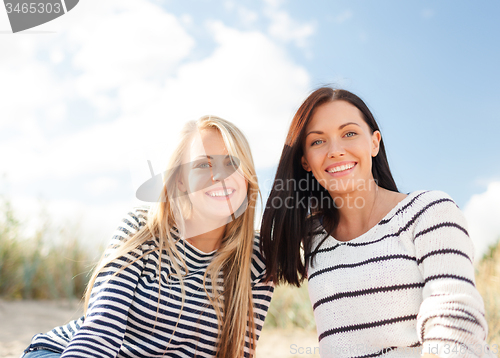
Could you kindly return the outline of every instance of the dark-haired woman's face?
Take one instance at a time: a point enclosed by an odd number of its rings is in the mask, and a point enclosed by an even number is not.
[[[302,158],[302,166],[307,171],[311,171],[320,184],[332,194],[336,195],[366,188],[369,180],[374,180],[371,170],[372,162],[372,157],[378,154],[380,139],[380,134],[377,130],[372,134],[370,128],[364,120],[360,111],[349,102],[338,100],[321,105],[314,110],[312,118],[306,127],[303,145],[304,154]]]

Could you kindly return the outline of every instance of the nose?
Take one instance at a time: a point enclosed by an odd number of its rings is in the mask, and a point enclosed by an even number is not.
[[[211,174],[213,183],[214,182],[220,182],[224,180],[230,176],[234,171],[233,167],[232,166],[228,166],[223,163],[213,163],[212,168]]]
[[[333,140],[330,142],[330,146],[328,148],[328,157],[331,158],[336,158],[341,157],[345,155],[345,150],[341,142],[339,141]]]
[[[212,171],[212,180],[213,182],[217,182],[221,181],[225,179],[225,176],[223,172],[218,168],[214,168]]]

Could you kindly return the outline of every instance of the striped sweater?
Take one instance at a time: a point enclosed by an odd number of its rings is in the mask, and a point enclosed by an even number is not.
[[[433,353],[443,357],[480,357],[494,356],[485,342],[487,331],[482,298],[475,287],[473,260],[473,246],[467,232],[464,216],[449,196],[439,191],[421,191],[411,193],[386,215],[378,224],[362,235],[347,242],[338,241],[324,231],[313,239],[313,249],[321,244],[315,259],[308,264],[308,286],[318,331],[320,357],[419,357],[422,353]]]
[[[185,291],[183,308],[180,283],[174,276],[170,276],[173,270],[170,258],[163,252],[161,276],[158,271],[159,252],[148,253],[158,245],[152,240],[110,264],[100,273],[93,288],[86,317],[56,328],[45,334],[38,334],[32,340],[29,350],[45,349],[62,353],[63,357],[214,357],[218,330],[215,310],[209,301],[203,287],[203,276],[216,251],[205,253],[181,239],[176,245],[180,253],[184,255],[189,272],[184,278]],[[255,240],[252,261],[251,274],[256,330],[260,334],[273,292],[273,285],[261,282],[266,270]],[[109,250],[135,233],[146,223],[147,209],[142,208],[129,213],[124,219],[113,238]],[[109,277],[130,260],[143,256],[139,260],[129,266],[112,278]],[[161,277],[161,300],[158,308],[158,277]],[[245,357],[248,354],[248,338]]]

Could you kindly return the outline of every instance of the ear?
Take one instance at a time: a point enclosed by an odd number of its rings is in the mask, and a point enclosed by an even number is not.
[[[311,171],[311,169],[304,156],[301,157],[301,162],[302,166],[304,169],[305,170],[309,172]]]
[[[372,151],[371,153],[372,157],[376,157],[378,154],[380,147],[381,135],[379,131],[377,130],[378,131],[374,131],[372,135]]]

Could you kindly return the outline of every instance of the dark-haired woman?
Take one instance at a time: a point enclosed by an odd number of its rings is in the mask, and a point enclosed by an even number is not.
[[[309,96],[296,113],[289,130],[261,227],[261,242],[267,262],[267,278],[276,282],[299,285],[306,277],[318,331],[320,356],[325,357],[473,357],[494,356],[485,342],[487,332],[483,301],[474,285],[473,248],[462,213],[447,194],[436,191],[416,191],[407,195],[399,192],[390,171],[380,130],[370,111],[361,99],[348,91],[321,87]]]

